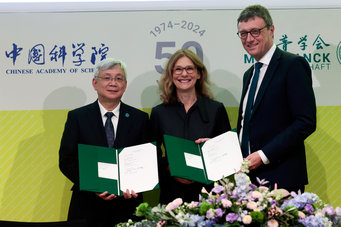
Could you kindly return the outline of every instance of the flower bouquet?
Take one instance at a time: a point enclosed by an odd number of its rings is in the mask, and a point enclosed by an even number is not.
[[[158,205],[154,207],[150,207],[147,203],[143,203],[138,206],[136,210],[136,215],[145,219],[138,222],[129,221],[125,223],[121,223],[116,226],[187,226],[191,227],[198,226],[267,226],[271,227],[282,226],[308,226],[314,227],[341,226],[341,207],[335,209],[331,206],[322,202],[317,195],[309,192],[301,193],[290,193],[283,189],[277,189],[276,187],[272,190],[264,186],[268,182],[258,179],[259,186],[252,184],[248,176],[248,163],[244,162],[240,172],[229,178],[225,178],[219,181],[215,182],[214,188],[208,193],[204,188],[199,196],[199,201],[193,201],[190,203],[184,203],[180,197],[167,205]]]

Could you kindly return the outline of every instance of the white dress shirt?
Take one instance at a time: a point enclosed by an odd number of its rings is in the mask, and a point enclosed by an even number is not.
[[[276,49],[276,45],[274,43],[273,45],[270,49],[258,62],[264,63],[260,69],[260,72],[258,81],[254,98],[254,102],[255,101],[260,87],[263,80],[268,67],[272,57]],[[251,77],[249,85],[243,101],[242,111],[242,115],[241,128],[239,137],[240,139],[240,143],[242,140],[242,129],[244,122],[244,114],[246,106],[248,96],[251,83],[252,80],[254,75],[254,70],[253,72],[253,76]],[[260,151],[257,151],[261,158],[264,164],[268,164],[270,163],[268,159],[262,150],[258,150]],[[249,154],[250,152],[250,147],[249,149]]]
[[[103,123],[103,126],[105,126],[105,124],[107,117],[104,115],[108,112],[111,112],[115,115],[111,118],[114,128],[114,137],[116,138],[117,127],[118,123],[119,115],[120,105],[121,103],[118,104],[116,108],[112,111],[109,111],[104,108],[102,104],[98,101],[98,102],[100,109],[101,114]]]

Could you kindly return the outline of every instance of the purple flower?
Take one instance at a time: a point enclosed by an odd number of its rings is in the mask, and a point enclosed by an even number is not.
[[[255,184],[251,184],[249,185],[252,190],[256,190],[258,188]]]
[[[216,204],[219,204],[222,199],[226,199],[228,197],[224,194],[223,194],[219,196],[216,201]]]
[[[237,189],[234,189],[230,194],[232,199],[233,197],[234,199],[238,198],[238,194]]]
[[[221,202],[224,208],[230,208],[232,206],[232,202],[230,200],[226,199],[222,199]]]
[[[336,213],[337,216],[341,216],[341,208],[340,207],[336,207],[335,209]]]
[[[200,223],[204,221],[204,216],[194,215],[190,215],[189,218],[189,220],[184,222],[184,226],[194,227],[197,226],[201,226],[197,223]]]
[[[268,181],[267,181],[264,179],[260,180],[260,178],[256,177],[257,181],[259,185],[264,185],[268,183],[270,182]]]
[[[303,219],[299,219],[298,222],[303,224],[305,226],[330,226],[330,222],[329,222],[328,218],[321,216],[315,216],[311,215]]]
[[[305,192],[305,193],[297,195],[294,198],[284,202],[281,207],[283,209],[287,206],[294,206],[298,209],[300,209],[304,208],[306,204],[312,204],[316,203],[320,200],[318,196],[316,194],[312,193]]]
[[[324,208],[325,213],[330,216],[336,215],[334,214],[336,213],[332,206],[328,205]]]
[[[226,216],[226,221],[230,223],[231,223],[235,222],[238,218],[238,214],[234,213],[228,213]]]
[[[224,211],[220,208],[219,208],[215,210],[215,213],[217,217],[222,217],[224,213]]]
[[[310,204],[306,204],[304,208],[305,211],[309,214],[313,214],[314,211],[314,207]]]
[[[206,216],[208,219],[212,219],[214,216],[214,212],[212,208],[211,208],[206,212]]]
[[[219,185],[215,187],[211,190],[211,191],[217,194],[221,193],[224,189],[224,187],[220,185]]]

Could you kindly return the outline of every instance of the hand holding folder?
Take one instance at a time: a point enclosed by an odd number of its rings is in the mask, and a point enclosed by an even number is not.
[[[203,183],[208,184],[221,179],[235,173],[235,172],[239,171],[243,160],[238,138],[236,132],[229,131],[213,138],[201,144],[197,144],[193,141],[188,140],[168,135],[164,135],[164,139],[171,175],[174,176]]]
[[[99,192],[100,193],[107,191],[111,194],[122,196],[127,189],[132,190],[136,193],[152,190],[158,188],[158,180],[157,157],[156,146],[151,143],[144,144],[118,149],[80,144],[78,145],[79,159],[80,190]]]

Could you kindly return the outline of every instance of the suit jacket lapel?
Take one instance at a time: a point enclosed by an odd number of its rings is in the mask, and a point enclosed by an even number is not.
[[[241,107],[243,106],[243,102],[245,98],[245,96],[249,86],[253,73],[254,66],[252,66],[246,71],[244,81],[242,94],[240,102],[241,102]]]
[[[121,101],[120,111],[117,129],[116,132],[116,136],[114,146],[116,148],[121,148],[123,143],[124,145],[125,143],[125,139],[128,139],[127,136],[129,136],[129,129],[132,127],[129,127],[130,122],[132,122],[131,117],[131,113],[129,113],[127,106],[122,102]]]
[[[281,55],[281,50],[278,48],[277,48],[273,55],[266,72],[258,92],[256,98],[253,108],[253,113],[256,111],[272,79],[275,75],[274,74],[279,63],[279,59]]]
[[[254,66],[252,66],[244,73],[243,80],[243,88],[240,102],[239,107],[239,115],[237,125],[237,131],[238,135],[239,135],[241,127],[242,116],[243,108],[243,104],[247,90],[248,90],[248,86],[249,84],[251,79]]]
[[[97,99],[95,102],[88,106],[88,119],[94,119],[88,121],[92,124],[91,129],[94,129],[89,133],[93,133],[94,136],[98,135],[98,139],[101,145],[104,146],[108,146],[107,143],[105,131],[103,124],[103,121],[101,115],[100,109],[98,103]]]

